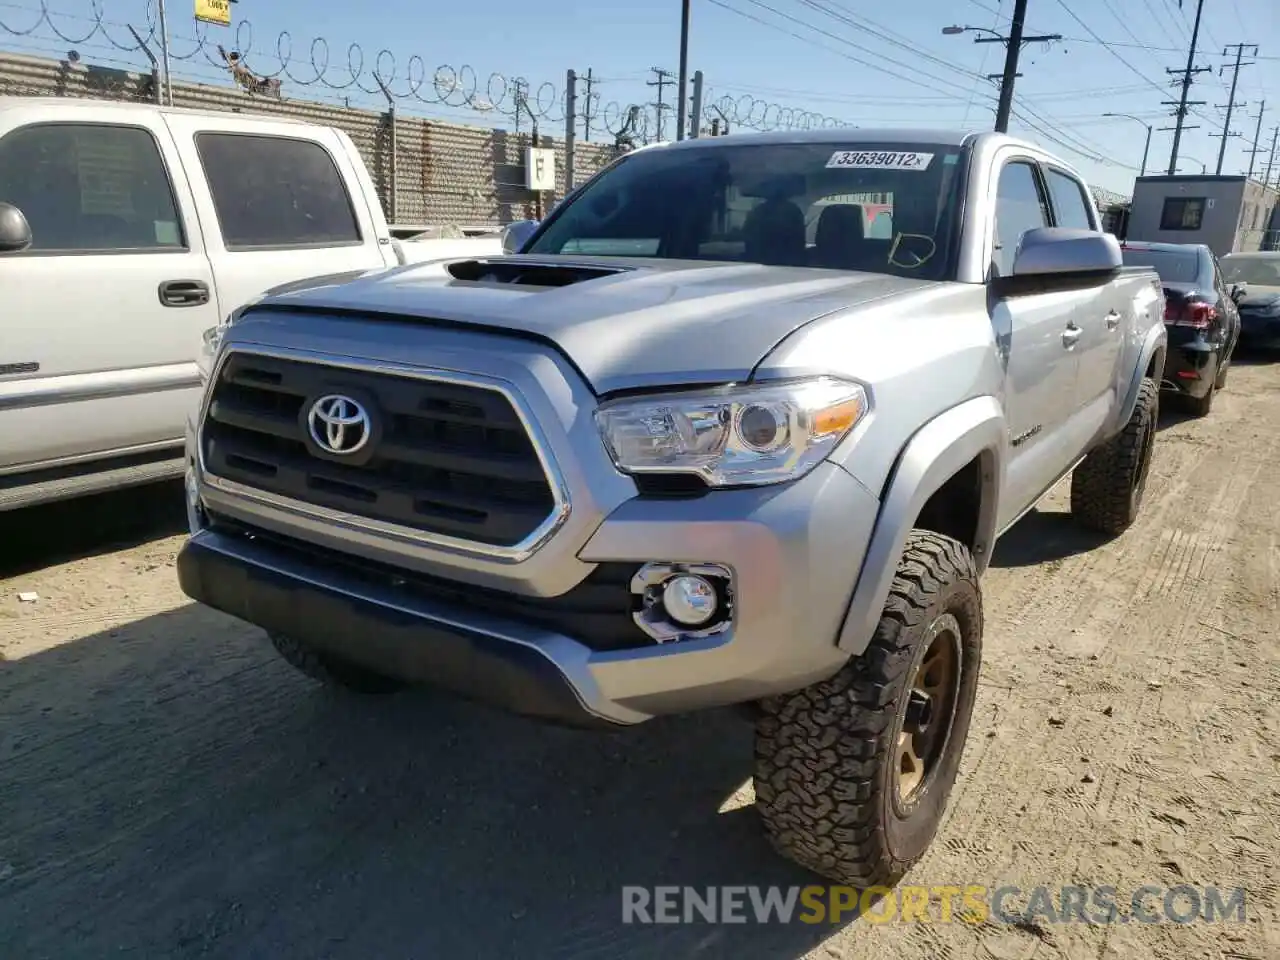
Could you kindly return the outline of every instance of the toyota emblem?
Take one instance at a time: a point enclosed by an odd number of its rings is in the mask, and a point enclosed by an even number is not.
[[[371,438],[372,426],[370,417],[364,406],[350,397],[338,393],[321,397],[313,403],[308,414],[308,427],[311,438],[324,452],[340,455],[352,455],[364,448]]]

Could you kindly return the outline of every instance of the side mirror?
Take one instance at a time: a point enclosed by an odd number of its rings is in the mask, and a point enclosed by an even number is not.
[[[15,253],[25,251],[32,242],[32,233],[28,222],[21,210],[15,206],[0,201],[0,254]]]
[[[503,228],[502,235],[502,249],[504,254],[511,254],[518,253],[539,226],[539,221],[531,220],[515,221]]]
[[[1081,229],[1053,227],[1032,229],[1023,234],[1013,268],[1013,276],[1019,278],[1066,279],[1083,274],[1110,274],[1124,266],[1120,244],[1113,235]]]

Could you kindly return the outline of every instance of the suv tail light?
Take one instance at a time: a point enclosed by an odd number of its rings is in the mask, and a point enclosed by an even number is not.
[[[1208,329],[1218,316],[1216,308],[1209,304],[1197,302],[1190,303],[1166,301],[1165,314],[1165,322],[1170,325],[1195,328],[1203,330]]]

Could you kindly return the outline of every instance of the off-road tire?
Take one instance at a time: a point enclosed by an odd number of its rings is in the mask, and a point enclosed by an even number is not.
[[[983,607],[977,571],[969,551],[955,539],[917,529],[910,534],[878,626],[866,651],[846,664],[835,676],[793,693],[764,700],[755,738],[755,803],[770,844],[781,855],[833,881],[863,888],[896,883],[928,849],[940,823],[959,768],[973,709],[981,655]],[[905,812],[898,807],[898,744],[907,710],[909,686],[940,622],[950,616],[961,627],[956,645],[959,659],[949,730],[932,771]]]
[[[306,676],[330,686],[363,694],[377,695],[394,693],[404,688],[405,684],[400,681],[319,652],[307,643],[281,634],[271,633],[270,638],[273,645],[283,659]]]
[[[1159,415],[1159,389],[1154,379],[1144,378],[1140,385],[1136,406],[1123,431],[1092,452],[1076,468],[1072,476],[1070,496],[1071,512],[1077,523],[1089,530],[1109,536],[1119,536],[1135,522],[1140,511],[1145,491]]]

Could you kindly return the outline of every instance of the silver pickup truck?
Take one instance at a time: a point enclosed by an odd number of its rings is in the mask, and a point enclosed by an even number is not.
[[[1084,527],[1114,537],[1136,520],[1148,475],[1166,341],[1162,287],[1153,270],[1125,267],[1079,175],[1049,152],[1001,134],[830,130],[692,140],[626,155],[584,184],[535,229],[517,255],[452,260],[324,281],[250,305],[208,338],[202,408],[188,436],[190,537],[177,563],[188,596],[266,629],[282,656],[310,676],[367,692],[428,683],[544,720],[622,727],[668,713],[745,705],[756,721],[755,804],[778,851],[829,878],[865,887],[899,878],[932,842],[958,770],[976,693],[984,625],[980,581],[998,537],[1070,473],[1072,512]]]

